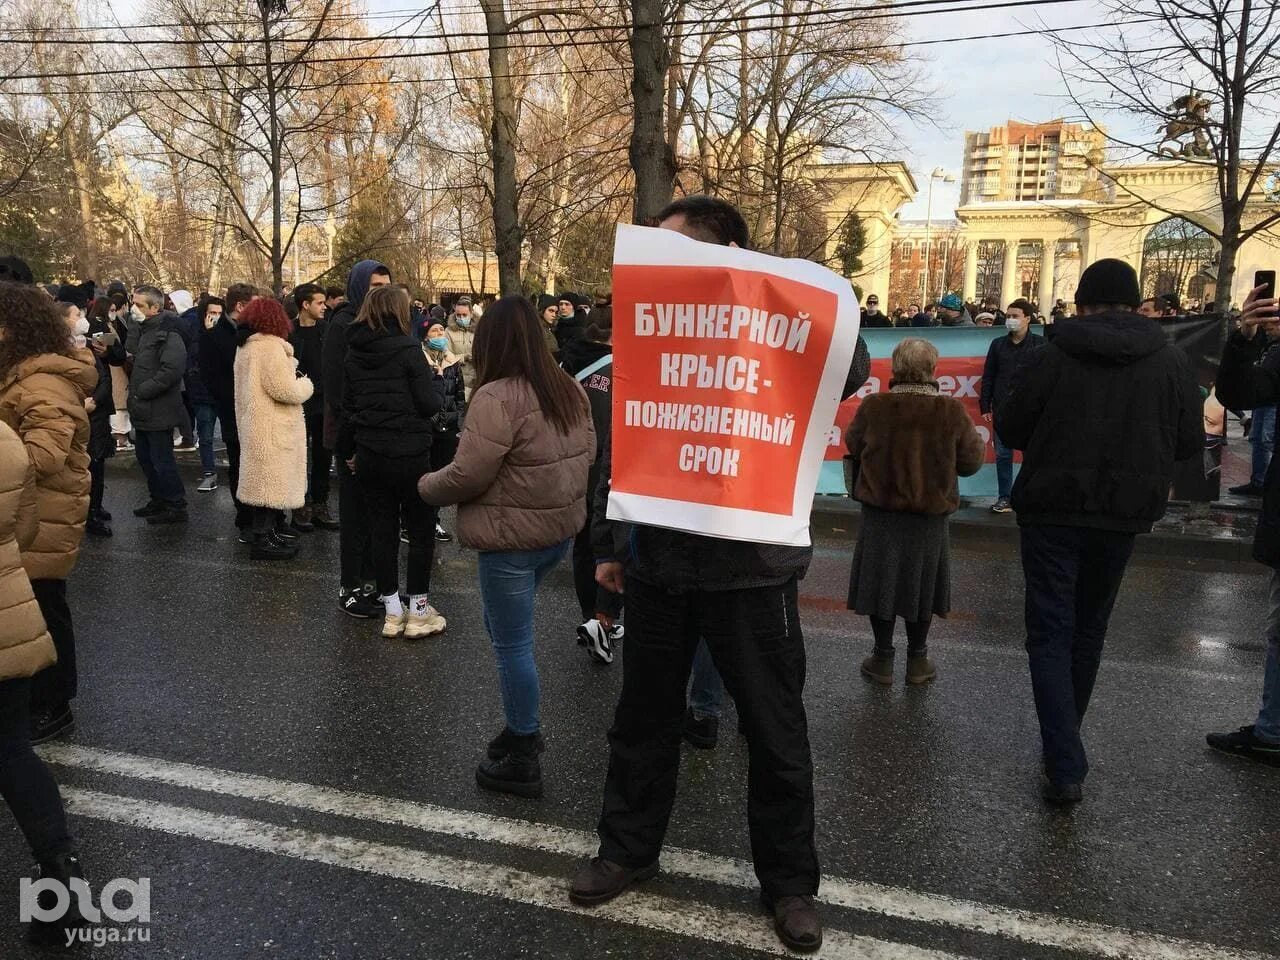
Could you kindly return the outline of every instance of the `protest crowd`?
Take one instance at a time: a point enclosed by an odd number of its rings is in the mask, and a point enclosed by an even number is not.
[[[389,640],[427,638],[447,631],[450,612],[432,602],[436,544],[455,539],[478,554],[478,596],[496,660],[505,725],[480,751],[478,786],[531,799],[544,795],[533,607],[539,583],[563,561],[571,564],[582,620],[565,626],[591,658],[608,665],[623,646],[624,685],[608,735],[610,756],[598,828],[600,849],[570,880],[565,895],[581,907],[602,904],[655,875],[675,797],[681,742],[714,749],[723,697],[732,697],[749,754],[748,813],[752,857],[764,904],[786,946],[808,952],[822,946],[813,772],[804,703],[805,649],[797,592],[813,548],[708,536],[610,519],[614,307],[607,293],[422,304],[378,261],[356,262],[342,287],[300,284],[281,300],[246,283],[203,294],[116,282],[40,287],[19,258],[0,259],[0,788],[45,878],[83,876],[54,778],[32,748],[75,729],[76,645],[68,593],[92,589],[74,578],[82,536],[109,538],[118,524],[187,525],[193,497],[231,497],[240,549],[249,560],[289,565],[305,537],[337,537],[334,604]],[[876,295],[864,298],[863,327],[1005,326],[987,356],[980,407],[996,448],[999,513],[1017,513],[1026,596],[1026,647],[1043,751],[1042,799],[1064,809],[1081,801],[1089,767],[1082,729],[1133,541],[1164,515],[1176,464],[1202,456],[1202,393],[1187,359],[1154,319],[1181,305],[1143,297],[1132,266],[1106,259],[1084,269],[1073,305],[966,303],[956,294],[882,313]],[[851,559],[848,609],[868,618],[875,641],[860,668],[869,683],[926,685],[941,678],[928,646],[931,627],[951,611],[948,517],[960,506],[956,479],[978,471],[987,445],[962,403],[938,390],[936,346],[905,331],[892,356],[893,381],[863,399],[843,437],[849,494],[861,504],[862,528]],[[1213,748],[1265,763],[1280,763],[1280,472],[1264,465],[1248,490],[1263,497],[1256,556],[1274,569],[1262,707],[1254,723],[1207,738]],[[1278,302],[1256,290],[1244,304],[1222,358],[1215,391],[1227,409],[1273,413],[1280,400],[1280,351],[1266,349]],[[731,205],[709,197],[685,197],[663,210],[655,225],[705,243],[751,248],[746,222]],[[134,456],[150,492],[146,503],[122,504],[111,495],[106,460]],[[870,376],[870,358],[860,337],[839,399],[854,397]],[[184,478],[174,451],[199,452],[200,479]],[[907,640],[904,673],[896,670],[895,627],[901,619]],[[440,509],[455,504],[457,521],[447,530]]]

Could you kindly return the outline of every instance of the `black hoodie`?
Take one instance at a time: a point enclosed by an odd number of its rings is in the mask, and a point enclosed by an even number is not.
[[[1203,447],[1203,415],[1199,389],[1184,353],[1169,344],[1159,323],[1126,311],[1083,317],[1054,324],[1054,337],[1017,370],[1007,397],[996,407],[995,429],[1007,446],[1024,451],[1024,462],[1013,489],[1012,501],[1020,524],[1085,527],[1132,533],[1148,532],[1165,511],[1175,463],[1199,455]]]
[[[348,275],[347,298],[329,317],[321,351],[321,379],[317,383],[317,392],[322,393],[325,416],[324,431],[325,447],[334,450],[341,425],[341,408],[343,397],[344,364],[347,352],[347,329],[354,321],[369,289],[370,279],[375,271],[386,271],[385,265],[373,260],[362,260],[355,264]]]
[[[444,381],[434,376],[418,342],[412,337],[383,329],[375,331],[363,323],[348,329],[342,400],[342,416],[335,452],[345,461],[359,448],[390,458],[419,459],[429,454],[432,436],[431,417],[442,409]]]

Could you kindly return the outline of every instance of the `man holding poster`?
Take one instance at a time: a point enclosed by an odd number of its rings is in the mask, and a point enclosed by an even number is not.
[[[710,197],[688,197],[670,204],[659,217],[659,230],[621,226],[615,251],[613,425],[594,510],[598,582],[625,595],[628,610],[623,689],[610,734],[611,754],[599,829],[600,851],[574,878],[569,897],[582,906],[605,903],[634,883],[654,877],[675,794],[686,689],[695,648],[703,638],[734,702],[749,749],[748,814],[754,866],[780,939],[794,950],[817,950],[823,933],[813,900],[820,879],[814,834],[812,763],[803,700],[805,654],[796,586],[810,564],[809,513],[831,425],[857,343],[858,307],[847,281],[809,261],[787,261],[750,252],[747,225],[733,206]]]

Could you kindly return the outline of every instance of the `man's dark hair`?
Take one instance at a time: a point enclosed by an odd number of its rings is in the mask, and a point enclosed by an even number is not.
[[[692,195],[675,200],[661,210],[655,219],[658,224],[677,215],[682,215],[697,239],[722,245],[736,244],[745,250],[750,247],[749,229],[741,213],[731,204],[726,201],[706,195]]]
[[[251,284],[237,283],[229,286],[224,299],[225,303],[224,312],[229,316],[236,313],[241,305],[250,302],[258,293],[257,288]]]
[[[1163,310],[1171,310],[1176,315],[1181,312],[1181,303],[1180,299],[1176,293],[1165,293],[1156,298],[1157,305]]]
[[[201,297],[198,306],[198,316],[202,324],[207,314],[208,308],[215,305],[220,307],[224,307],[224,300],[220,298],[206,295]]]
[[[1028,317],[1033,317],[1036,312],[1034,305],[1026,299],[1020,298],[1010,303],[1007,309],[1011,310],[1015,308],[1019,309]]]
[[[294,303],[299,309],[317,295],[326,296],[326,291],[318,285],[313,283],[304,283],[294,289],[292,295]]]
[[[346,293],[345,289],[342,287],[334,285],[329,285],[324,290],[326,300],[335,299],[345,297]]]
[[[371,271],[370,276],[378,275],[381,276],[386,276],[391,279],[392,274],[388,267],[380,264]],[[407,293],[407,287],[404,287],[405,292]]]

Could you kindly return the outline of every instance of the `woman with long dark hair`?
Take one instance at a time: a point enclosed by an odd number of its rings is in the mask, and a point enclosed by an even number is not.
[[[563,557],[586,518],[587,475],[595,455],[595,437],[588,402],[582,387],[559,367],[545,345],[533,305],[520,296],[502,298],[483,314],[474,338],[476,382],[456,455],[448,467],[423,477],[418,486],[422,499],[436,506],[458,503],[457,535],[463,545],[479,550],[479,577],[485,620],[497,660],[506,727],[491,743],[475,774],[480,787],[527,797],[541,797],[539,683],[533,652],[534,597],[541,580]]]
[[[71,330],[55,305],[36,286],[0,283],[0,419],[19,435],[35,471],[39,530],[20,557],[57,651],[57,663],[36,673],[31,683],[32,741],[38,743],[68,734],[76,726],[70,704],[77,690],[76,643],[65,583],[76,562],[88,513],[90,489],[90,421],[83,402],[98,385],[98,374],[91,352],[73,346]]]
[[[447,620],[430,604],[428,596],[434,554],[436,511],[416,496],[417,479],[429,471],[433,429],[431,420],[443,407],[443,381],[434,375],[419,343],[411,334],[410,301],[406,291],[394,285],[371,287],[348,331],[342,402],[343,417],[335,452],[352,470],[363,491],[368,509],[377,586],[384,608],[383,637],[420,638],[443,632]],[[402,516],[409,543],[406,576],[409,609],[404,608],[400,593],[399,564],[400,524]]]

